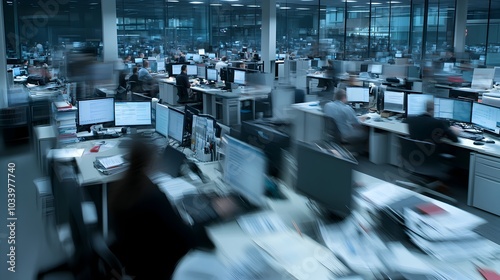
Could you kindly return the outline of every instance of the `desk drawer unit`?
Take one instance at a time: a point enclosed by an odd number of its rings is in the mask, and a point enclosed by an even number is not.
[[[469,182],[468,205],[470,205],[497,215],[500,215],[500,158],[483,155],[475,153],[471,153],[470,164]]]

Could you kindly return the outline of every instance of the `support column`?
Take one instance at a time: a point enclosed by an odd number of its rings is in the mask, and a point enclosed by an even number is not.
[[[3,20],[0,20],[0,65],[3,67],[0,67],[0,108],[4,108],[8,107],[8,97],[7,74],[8,74],[6,65],[6,50],[5,29],[4,16],[3,3],[0,3],[0,18]]]
[[[262,1],[262,18],[261,41],[261,54],[262,60],[264,64],[264,71],[270,73],[275,73],[276,47],[276,0],[270,0],[266,1]]]
[[[455,18],[455,22],[454,47],[454,53],[461,53],[465,52],[466,29],[467,15],[468,4],[468,0],[456,0]]]
[[[118,59],[117,29],[116,20],[116,0],[101,0],[102,21],[102,25],[103,47],[103,62],[116,62]]]

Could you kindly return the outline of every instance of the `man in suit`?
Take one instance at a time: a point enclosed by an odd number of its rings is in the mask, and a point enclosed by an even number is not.
[[[189,97],[188,90],[191,86],[188,75],[187,74],[187,65],[182,65],[181,68],[181,72],[180,74],[176,76],[176,84],[178,88],[179,101],[184,101],[188,100]],[[182,87],[182,92],[181,90]]]

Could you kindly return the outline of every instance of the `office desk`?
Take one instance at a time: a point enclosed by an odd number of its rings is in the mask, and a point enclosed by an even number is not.
[[[306,94],[309,95],[311,91],[310,90],[310,83],[312,79],[323,80],[331,80],[335,77],[325,75],[324,73],[320,73],[316,74],[307,74],[306,79]]]
[[[254,242],[266,235],[262,234],[253,236],[243,231],[236,220],[225,223],[208,226],[207,231],[216,246],[216,250],[205,257],[210,258],[215,258],[223,264],[215,274],[215,279],[227,279],[221,277],[234,263],[245,259],[249,248],[256,248],[260,250]],[[283,186],[282,187],[283,192],[287,196],[287,200],[268,200],[268,207],[261,212],[264,214],[270,212],[276,213],[286,226],[295,231],[294,223],[300,227],[308,224],[314,227],[321,220],[308,205],[308,199]],[[320,248],[326,249],[326,244],[321,240],[325,238],[311,236],[319,247],[315,250],[316,256],[305,255],[297,257],[302,259],[299,266],[289,267],[285,264],[278,261],[270,265],[283,274],[281,279],[335,279],[331,272],[325,267],[314,263],[315,257],[322,253]],[[410,245],[408,249],[412,255],[421,259],[429,265],[426,272],[430,272],[433,266],[440,269],[451,269],[466,279],[483,279],[476,269],[476,264],[481,266],[485,265],[490,269],[500,271],[500,262],[498,258],[489,260],[486,265],[472,259],[457,261],[443,261],[422,253]],[[400,193],[402,197],[413,194],[426,201],[431,201],[448,212],[454,212],[456,216],[473,219],[479,223],[483,220],[454,207],[388,183],[362,173],[354,171],[353,178],[360,186],[359,191],[365,191],[382,184],[389,194]],[[374,213],[372,206],[357,197],[354,211],[367,219],[367,223],[372,225],[365,229],[370,232],[378,227],[378,221],[368,213]],[[381,271],[372,271],[367,267],[359,265],[350,267],[357,273],[362,275],[364,279],[374,279],[380,276]],[[188,262],[192,255],[188,253],[180,263],[180,267],[193,272],[199,271],[203,272],[209,270],[205,267],[183,266],[183,262]],[[200,169],[208,174],[216,171],[216,163],[200,164]],[[296,243],[291,243],[284,251],[291,252]],[[349,236],[344,238],[351,240],[356,237]],[[245,265],[257,265],[248,261]],[[376,254],[373,252],[366,252],[365,254]],[[364,247],[369,250],[374,247]],[[183,271],[177,271],[181,276]],[[338,254],[337,250],[332,253]]]

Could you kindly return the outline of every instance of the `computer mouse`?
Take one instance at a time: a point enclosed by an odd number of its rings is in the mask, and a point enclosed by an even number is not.
[[[476,145],[484,145],[485,143],[481,141],[474,141],[473,144]]]
[[[486,139],[488,140],[482,140],[486,143],[495,143],[495,141],[490,139]]]

